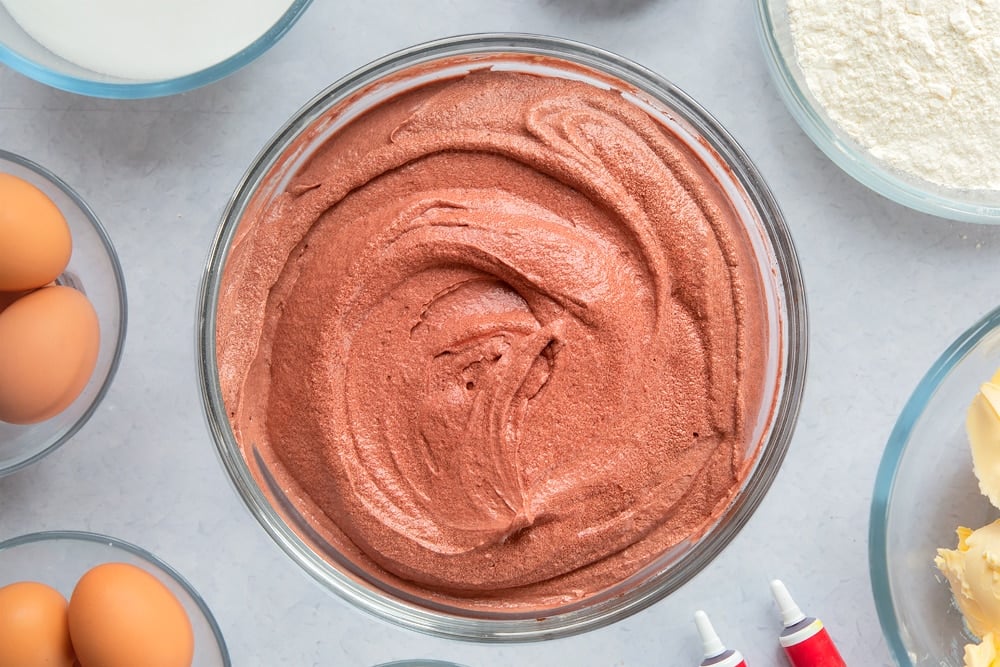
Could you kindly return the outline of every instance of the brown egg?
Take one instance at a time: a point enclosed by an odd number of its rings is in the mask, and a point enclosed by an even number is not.
[[[21,291],[39,287],[56,279],[67,266],[72,252],[72,242],[69,228],[63,215],[47,195],[30,183],[13,175],[0,173],[0,291]]]
[[[158,579],[138,567],[121,563],[107,563],[91,569],[80,579],[70,599],[68,612],[70,635],[81,665],[89,667],[191,667],[194,650],[193,628],[182,604]]]
[[[10,305],[23,296],[29,293],[28,291],[8,292],[0,291],[0,314]]]
[[[10,305],[20,298],[36,290],[32,289],[33,290],[28,290],[12,292],[8,292],[0,291],[0,313]],[[54,282],[47,283],[45,286],[54,286],[58,283]]]
[[[71,667],[75,661],[68,628],[66,599],[57,591],[46,585],[34,582],[19,582],[0,588],[0,667]]]
[[[18,424],[35,423],[52,417],[70,405],[85,387],[95,367],[99,349],[99,325],[96,313],[87,298],[80,291],[64,286],[44,287],[20,298],[0,313],[0,420]]]

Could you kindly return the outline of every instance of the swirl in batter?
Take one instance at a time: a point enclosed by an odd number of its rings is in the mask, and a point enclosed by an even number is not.
[[[686,144],[618,93],[575,81],[508,72],[482,71],[408,92],[362,115],[329,139],[276,200],[244,222],[228,260],[219,307],[218,346],[222,384],[234,431],[245,452],[256,449],[310,524],[365,572],[420,595],[462,604],[514,608],[551,607],[601,591],[623,580],[658,555],[705,529],[732,498],[758,449],[750,437],[760,412],[766,338],[761,281],[738,216],[716,180]]]

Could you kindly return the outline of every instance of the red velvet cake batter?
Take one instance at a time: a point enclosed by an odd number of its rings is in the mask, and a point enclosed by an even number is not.
[[[256,449],[313,528],[375,577],[415,594],[454,604],[511,609],[552,607],[607,589],[685,538],[696,537],[723,510],[746,475],[759,443],[750,441],[761,403],[766,333],[761,280],[738,215],[714,177],[685,143],[619,94],[580,82],[511,72],[481,71],[405,93],[362,115],[329,139],[270,206],[243,223],[227,263],[218,317],[219,372],[234,431],[245,452]]]

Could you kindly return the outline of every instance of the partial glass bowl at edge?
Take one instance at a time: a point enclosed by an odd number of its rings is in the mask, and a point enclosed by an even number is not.
[[[956,548],[956,526],[978,528],[1000,517],[999,513],[980,492],[973,471],[965,424],[966,412],[980,385],[989,379],[1000,366],[1000,307],[963,332],[931,367],[909,398],[888,440],[877,475],[870,516],[869,541],[869,563],[876,608],[891,653],[900,667],[962,667],[964,643],[976,641],[965,629],[946,580],[937,571],[933,561],[938,547]]]
[[[863,147],[853,140],[833,122],[809,91],[804,74],[799,66],[789,25],[787,0],[756,0],[757,26],[765,58],[779,92],[791,114],[809,138],[838,166],[863,185],[896,202],[925,213],[968,222],[1000,224],[1000,191],[972,191],[947,188],[895,170],[876,159]]]
[[[78,580],[91,568],[107,562],[124,563],[138,567],[156,578],[179,600],[191,622],[194,635],[195,652],[193,662],[193,667],[230,667],[231,662],[227,647],[217,623],[208,606],[190,583],[165,562],[141,548],[113,537],[81,531],[51,531],[25,535],[0,542],[0,587],[20,581],[36,581],[52,587],[69,599]]]
[[[95,369],[89,381],[75,401],[58,415],[37,424],[21,426],[0,422],[0,477],[11,473],[35,462],[67,442],[90,418],[107,392],[116,373],[122,353],[127,321],[127,305],[124,275],[112,242],[94,212],[74,190],[56,175],[30,160],[0,149],[0,173],[7,173],[30,182],[47,195],[57,206],[66,220],[72,236],[73,248],[69,264],[57,282],[75,287],[86,295],[96,311],[100,329],[100,345]]]
[[[794,427],[803,388],[807,345],[805,298],[795,250],[775,200],[747,156],[719,123],[684,93],[654,73],[616,55],[585,45],[556,38],[528,35],[492,34],[454,37],[412,47],[372,63],[329,87],[297,112],[266,146],[243,178],[227,208],[209,257],[199,299],[198,344],[199,378],[208,421],[224,468],[250,511],[280,547],[324,588],[388,621],[434,635],[477,641],[529,641],[575,634],[622,619],[667,596],[704,567],[730,542],[757,507],[781,465]],[[216,311],[224,266],[240,222],[249,207],[255,209],[282,191],[289,179],[325,139],[359,113],[404,90],[475,69],[498,67],[554,76],[551,59],[542,66],[530,64],[532,54],[566,62],[566,77],[585,80],[589,69],[602,81],[615,76],[624,91],[633,93],[710,162],[721,184],[736,198],[765,283],[772,350],[768,355],[771,366],[764,402],[773,412],[758,418],[761,448],[748,477],[720,519],[698,538],[687,541],[614,588],[575,604],[539,613],[474,612],[406,599],[355,571],[332,563],[340,560],[288,506],[286,498],[269,499],[274,490],[258,456],[246,461],[234,437],[222,398],[216,364]],[[304,136],[310,139],[289,154],[285,151]],[[433,76],[429,75],[431,62],[437,63]]]
[[[285,35],[310,5],[313,0],[289,0],[289,7],[279,19],[263,34],[243,49],[218,63],[194,73],[170,79],[146,81],[131,80],[98,73],[74,64],[56,55],[41,45],[20,27],[0,2],[0,62],[37,81],[61,90],[96,97],[124,99],[150,98],[176,94],[198,88],[226,77],[253,61],[268,50]]]

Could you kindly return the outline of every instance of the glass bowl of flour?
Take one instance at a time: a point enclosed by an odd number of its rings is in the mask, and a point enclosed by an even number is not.
[[[312,0],[172,0],[168,2],[122,2],[118,0],[0,0],[0,62],[27,76],[55,88],[96,97],[130,99],[165,96],[187,91],[226,77],[264,53],[284,35],[308,7]]]
[[[757,0],[758,29],[766,58],[782,98],[803,130],[830,159],[865,186],[899,203],[926,213],[967,222],[1000,223],[1000,94],[1000,41],[1000,4],[986,2],[944,3],[926,0]]]

